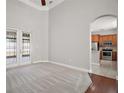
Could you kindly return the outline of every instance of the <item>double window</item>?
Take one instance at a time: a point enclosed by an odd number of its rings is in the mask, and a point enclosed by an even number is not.
[[[7,65],[11,65],[16,64],[16,65],[25,63],[29,63],[30,61],[30,33],[20,31],[12,29],[7,29],[6,36],[6,59]]]

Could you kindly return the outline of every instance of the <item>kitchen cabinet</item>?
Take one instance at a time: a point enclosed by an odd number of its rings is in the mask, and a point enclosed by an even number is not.
[[[108,41],[113,41],[113,35],[107,35],[108,39]]]
[[[103,42],[108,41],[112,41],[113,37],[113,35],[103,35],[102,38]]]
[[[117,61],[117,53],[118,52],[114,51],[112,53],[112,61]]]
[[[111,41],[112,42],[112,46],[117,46],[117,35],[115,34],[111,35],[100,35],[99,38],[99,42],[102,47],[103,45],[103,43],[107,41]]]
[[[99,36],[101,35],[92,35],[92,42],[99,42]]]
[[[99,38],[99,42],[101,46],[102,45],[103,39],[101,35]]]
[[[108,36],[107,35],[103,35],[102,38],[103,42],[107,41],[108,40]]]
[[[113,35],[112,38],[112,42],[115,47],[117,44],[117,35]]]

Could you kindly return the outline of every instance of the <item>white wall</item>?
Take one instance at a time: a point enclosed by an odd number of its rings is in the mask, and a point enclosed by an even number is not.
[[[62,63],[78,67],[88,69],[90,69],[90,62],[89,58],[90,46],[90,35],[89,26],[92,21],[96,18],[102,15],[108,14],[112,14],[117,15],[117,0],[65,0],[64,2],[54,8],[50,10],[49,19],[49,58],[51,61],[55,61],[59,63]]]
[[[12,27],[23,29],[25,31],[30,31],[32,35],[32,57],[32,61],[43,60],[48,60],[66,64],[74,66],[81,68],[90,69],[90,57],[89,59],[90,53],[90,35],[89,26],[92,21],[96,18],[102,15],[108,14],[112,14],[117,15],[117,0],[65,0],[64,2],[57,6],[51,9],[49,12],[45,11],[40,11],[33,8],[22,3],[17,0],[7,0],[7,26]]]
[[[33,8],[24,4],[25,3],[22,3],[17,0],[7,0],[7,14],[6,19],[7,17],[7,21],[6,25],[9,27],[13,27],[25,31],[31,32],[31,38],[32,42],[31,47],[32,48],[31,51],[31,60],[32,62],[37,61],[39,60],[44,61],[48,60],[48,12],[46,11],[40,11]]]

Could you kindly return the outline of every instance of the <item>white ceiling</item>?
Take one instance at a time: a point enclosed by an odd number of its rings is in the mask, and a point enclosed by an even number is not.
[[[93,22],[91,24],[90,29],[92,32],[95,31],[103,31],[111,29],[116,29],[117,27],[117,17],[108,15],[109,16],[105,15],[107,16],[103,16],[98,18]]]
[[[30,6],[40,10],[48,10],[56,6],[64,1],[65,0],[46,0],[46,6],[42,6],[41,1],[42,0],[18,0]]]

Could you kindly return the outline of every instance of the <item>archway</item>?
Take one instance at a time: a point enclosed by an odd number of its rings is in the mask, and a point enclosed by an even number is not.
[[[90,62],[91,72],[96,74],[101,75],[112,78],[116,78],[117,76],[117,17],[114,15],[103,15],[101,16],[100,16],[96,18],[91,22],[90,27],[90,34],[91,38],[90,45]]]

